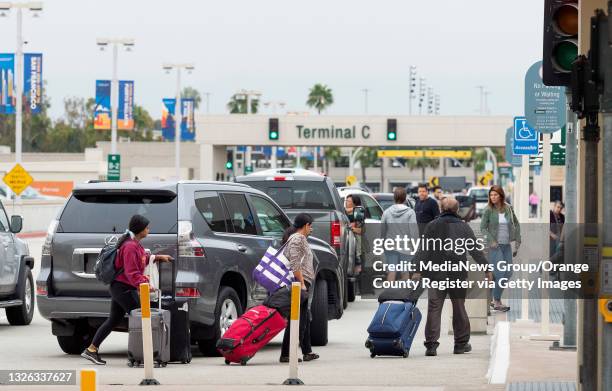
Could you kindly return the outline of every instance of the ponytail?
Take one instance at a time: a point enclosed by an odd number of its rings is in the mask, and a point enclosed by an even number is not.
[[[308,224],[312,224],[313,220],[309,214],[301,213],[296,216],[292,225],[285,230],[283,235],[282,244],[284,244],[288,241],[289,237]]]

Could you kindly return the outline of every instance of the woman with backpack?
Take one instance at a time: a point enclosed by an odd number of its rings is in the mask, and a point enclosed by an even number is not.
[[[134,309],[140,308],[140,302],[138,294],[139,284],[149,282],[149,278],[143,274],[146,266],[151,260],[158,262],[169,262],[173,259],[168,255],[153,255],[148,256],[140,242],[149,234],[149,221],[146,217],[139,215],[133,215],[129,222],[129,228],[124,235],[117,240],[117,252],[114,265],[117,273],[109,288],[111,303],[109,316],[97,331],[90,346],[83,351],[82,357],[98,365],[106,365],[105,361],[101,359],[98,351],[101,344],[108,336],[114,328],[120,324],[126,313],[128,314]]]
[[[500,267],[502,263],[511,264],[521,243],[520,224],[511,206],[505,202],[505,195],[504,190],[499,186],[495,185],[490,188],[488,204],[483,211],[480,228],[487,241],[489,248],[489,262],[493,267],[493,275],[496,283],[493,292],[493,302],[490,304],[494,310],[506,312],[511,308],[502,304],[501,298],[504,289],[499,286],[500,278],[510,278],[513,273],[501,270],[508,270]],[[515,248],[513,252],[511,243],[515,241]]]
[[[304,213],[299,213],[295,218],[293,225],[286,229],[283,236],[283,244],[287,243],[283,253],[290,263],[290,267],[295,277],[295,281],[300,282],[303,296],[307,297],[315,278],[314,257],[306,238],[311,234],[313,220],[311,216]],[[304,361],[311,361],[319,358],[318,354],[312,352],[310,337],[310,321],[308,305],[305,300],[300,306],[299,331],[299,339]],[[283,338],[280,362],[285,363],[289,362],[290,326],[290,321]]]

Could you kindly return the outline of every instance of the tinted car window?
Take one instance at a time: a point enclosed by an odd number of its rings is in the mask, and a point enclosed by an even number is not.
[[[267,200],[261,197],[255,196],[251,196],[251,199],[264,236],[275,236],[282,235],[284,231],[288,226],[289,224],[287,220],[277,208]]]
[[[283,209],[323,209],[330,210],[335,209],[333,200],[329,190],[325,182],[303,181],[249,181],[244,183],[262,191],[268,195]]]
[[[195,203],[196,207],[212,231],[219,232],[227,232],[230,224],[229,220],[226,217],[219,195],[215,192],[195,192]]]
[[[362,206],[364,206],[366,213],[366,217],[376,220],[381,220],[382,216],[382,209],[374,199],[370,197],[365,195],[360,196],[362,202]]]
[[[9,227],[9,224],[7,216],[4,209],[2,205],[0,205],[0,231],[8,231]]]
[[[233,232],[241,234],[245,234],[256,235],[257,233],[256,227],[253,216],[246,201],[246,197],[242,194],[226,193],[222,195],[225,200],[230,219],[230,224],[233,229]]]
[[[487,201],[488,199],[488,189],[472,189],[469,194],[469,195],[474,197],[478,201]]]
[[[151,221],[149,227],[152,234],[160,233],[176,233],[177,225],[177,206],[176,195],[104,194],[85,195],[76,195],[70,198],[60,218],[60,224],[61,232],[70,233],[123,233],[127,228],[131,216],[139,213]]]

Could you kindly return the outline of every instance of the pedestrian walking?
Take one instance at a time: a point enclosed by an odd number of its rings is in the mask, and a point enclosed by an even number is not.
[[[345,210],[350,222],[350,227],[355,237],[355,257],[354,274],[360,274],[362,267],[362,236],[364,227],[363,225],[363,221],[358,221],[355,217],[355,207],[361,207],[361,200],[358,196],[350,194],[346,196],[345,205]]]
[[[286,229],[283,236],[283,244],[287,243],[283,253],[290,263],[290,268],[294,275],[296,281],[300,282],[303,296],[308,297],[314,281],[314,257],[307,240],[312,231],[312,224],[313,220],[311,216],[304,213],[300,213],[295,218],[293,225]],[[318,354],[312,352],[310,337],[310,313],[306,300],[300,305],[299,334],[299,341],[304,361],[311,361],[319,358]],[[289,363],[290,326],[290,321],[284,333],[281,352],[280,363]]]
[[[530,217],[537,217],[537,213],[539,202],[539,197],[535,191],[530,194],[529,198],[530,212]]]
[[[425,338],[426,356],[436,356],[439,343],[442,310],[446,296],[450,296],[453,312],[454,354],[463,354],[471,351],[470,338],[470,323],[465,307],[467,289],[461,288],[442,289],[428,288],[428,311],[425,332]],[[458,201],[453,197],[445,197],[441,202],[442,214],[426,226],[424,233],[424,240],[434,243],[439,240],[443,242],[451,238],[454,242],[471,240],[476,241],[474,233],[468,224],[463,221],[457,214],[459,207]],[[458,251],[446,250],[442,245],[429,247],[417,253],[415,259],[419,265],[431,263],[435,265],[441,265],[445,263],[458,265],[467,262],[467,253]],[[413,279],[426,277],[433,281],[457,280],[467,281],[468,273],[465,269],[457,268],[456,272],[453,268],[430,268],[426,271],[421,271],[418,266],[419,273],[413,274]],[[483,253],[474,247],[469,253],[478,264],[485,266],[488,262]],[[491,281],[493,276],[489,271],[484,274]]]
[[[146,266],[151,260],[158,262],[169,262],[173,259],[168,255],[150,255],[149,258],[140,242],[149,235],[149,221],[146,217],[137,214],[131,217],[129,224],[129,228],[125,234],[118,239],[117,246],[118,250],[115,261],[115,270],[120,272],[111,283],[109,289],[111,297],[110,313],[105,322],[98,328],[90,346],[81,353],[82,357],[98,365],[106,365],[105,361],[100,358],[99,351],[100,345],[117,326],[123,321],[125,314],[129,314],[134,309],[140,308],[140,303],[138,292],[140,284],[149,282],[149,278],[143,274]]]
[[[415,203],[415,207],[416,217],[420,232],[422,233],[426,225],[437,217],[440,213],[440,209],[438,203],[434,199],[430,197],[428,192],[428,188],[426,184],[419,184],[418,189],[418,197]]]
[[[564,205],[559,199],[554,204],[550,214],[549,246],[549,259],[559,262],[563,259],[558,255],[561,255],[563,247],[563,239],[565,216],[563,213]],[[551,275],[556,274],[551,271]]]
[[[499,186],[495,185],[489,190],[488,203],[483,212],[480,228],[486,239],[489,249],[489,261],[493,267],[493,273],[495,280],[495,288],[493,288],[493,301],[491,305],[495,310],[502,311],[507,311],[511,308],[502,304],[501,299],[504,290],[498,285],[501,278],[511,278],[512,271],[505,271],[499,270],[507,268],[501,268],[502,263],[511,264],[513,256],[516,255],[521,243],[520,226],[519,222],[511,206],[505,202],[505,195],[504,190]],[[512,242],[516,243],[514,251],[512,249]]]
[[[418,239],[419,233],[415,212],[409,207],[405,203],[407,195],[405,188],[398,187],[393,191],[395,204],[384,211],[381,220],[381,237],[394,240],[398,238]],[[409,249],[397,249],[393,251],[385,251],[385,260],[388,265],[399,265],[403,262],[407,262],[412,261],[413,255]],[[397,272],[392,271],[387,273],[387,281],[395,281]],[[407,278],[403,274],[400,278]]]

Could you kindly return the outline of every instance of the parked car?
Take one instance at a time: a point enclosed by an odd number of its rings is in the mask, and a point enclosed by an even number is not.
[[[375,193],[371,195],[380,205],[384,210],[388,209],[391,206],[395,204],[394,196],[393,193]],[[411,198],[407,197],[404,204],[413,209],[415,205],[415,201]]]
[[[470,196],[461,193],[457,193],[453,195],[459,203],[459,209],[457,214],[466,222],[470,223],[469,222],[477,218],[476,213],[476,201],[474,197]]]
[[[30,256],[27,244],[15,236],[22,230],[22,216],[11,216],[10,224],[2,203],[0,203],[0,240],[2,244],[0,248],[0,308],[5,308],[7,320],[12,325],[27,325],[31,323],[33,317],[35,302],[35,287],[32,274],[34,266],[34,258]]]
[[[359,285],[361,294],[369,294],[373,293],[372,281],[375,276],[373,265],[375,261],[380,260],[380,256],[374,255],[372,247],[375,238],[379,238],[381,234],[380,225],[383,213],[383,209],[376,200],[373,195],[354,187],[338,188],[338,192],[344,203],[349,194],[360,199],[365,216],[365,226],[362,235],[362,271],[359,277],[360,281]]]
[[[342,298],[344,307],[355,298],[354,291],[355,284],[354,267],[354,252],[349,251],[349,246],[354,246],[355,237],[349,228],[350,223],[342,201],[331,178],[314,172],[302,169],[282,168],[262,171],[244,176],[235,177],[236,182],[246,184],[264,192],[273,199],[288,215],[292,219],[300,213],[307,213],[312,216],[314,221],[312,235],[323,240],[331,245],[336,251],[342,267],[342,274],[346,290]]]
[[[283,231],[290,226],[290,220],[273,200],[262,192],[245,185],[223,182],[182,181],[153,183],[133,182],[103,182],[78,185],[51,225],[42,250],[41,270],[37,279],[38,308],[41,315],[52,322],[52,331],[64,353],[78,354],[90,343],[96,328],[108,317],[110,300],[107,286],[96,279],[93,270],[98,254],[103,246],[124,233],[131,214],[142,214],[150,220],[150,234],[141,244],[155,254],[170,254],[175,260],[174,272],[171,264],[160,264],[160,286],[163,297],[174,296],[180,306],[188,305],[192,340],[204,354],[214,354],[216,342],[223,332],[247,309],[264,299],[267,293],[252,280],[252,271],[270,246],[279,247]],[[342,317],[343,274],[335,252],[328,244],[315,238],[308,238],[318,264],[312,306],[312,344],[323,345],[327,344],[327,321]],[[127,331],[127,322],[117,329]]]
[[[482,213],[488,202],[488,194],[490,187],[476,186],[478,187],[472,187],[468,189],[467,195],[473,197],[476,203],[476,216],[478,217],[482,216]]]

